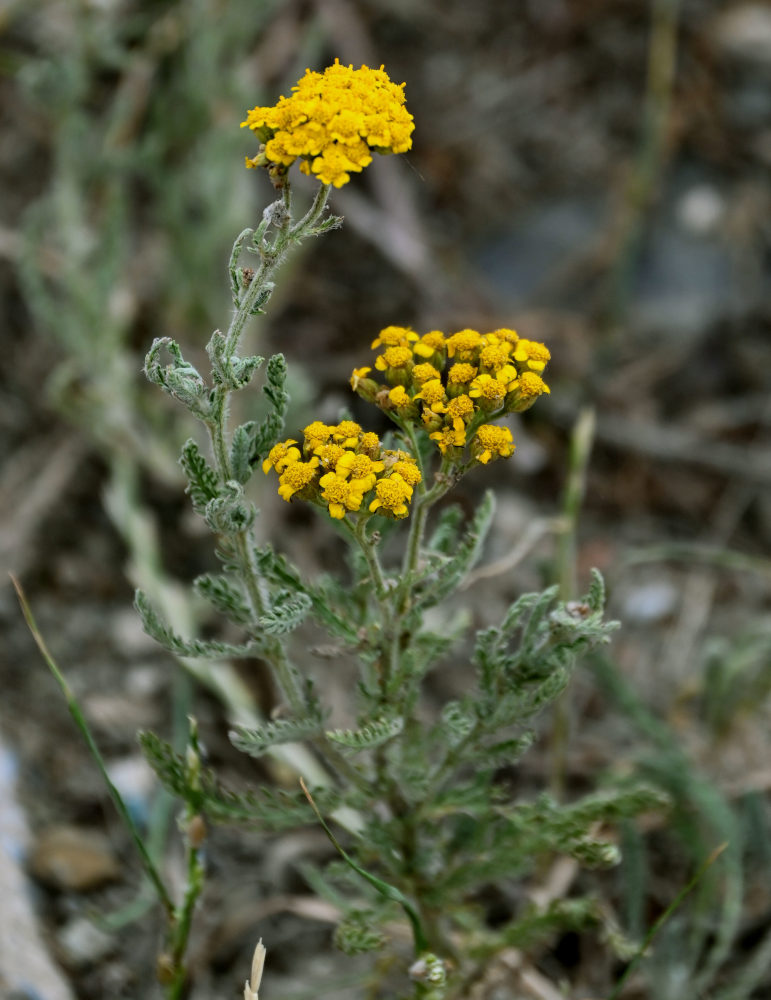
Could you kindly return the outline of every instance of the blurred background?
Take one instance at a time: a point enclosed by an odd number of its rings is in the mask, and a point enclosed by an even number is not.
[[[195,427],[140,374],[144,355],[155,336],[171,336],[198,362],[213,329],[227,325],[231,307],[226,266],[232,242],[273,197],[266,177],[242,167],[257,145],[240,123],[249,107],[274,103],[305,71],[334,61],[381,66],[405,89],[417,129],[408,155],[381,158],[330,199],[345,225],[292,257],[249,345],[260,353],[282,350],[290,361],[293,399],[289,433],[313,418],[336,420],[344,407],[372,423],[347,388],[351,368],[370,362],[369,343],[386,324],[410,325],[417,330],[510,327],[551,347],[550,392],[515,425],[516,456],[463,481],[460,500],[468,505],[492,482],[500,500],[486,562],[463,598],[478,625],[487,624],[514,595],[557,579],[567,597],[584,592],[592,565],[607,576],[611,615],[624,623],[610,651],[581,667],[565,711],[571,733],[559,767],[565,795],[595,786],[610,769],[634,769],[672,794],[672,813],[619,828],[625,862],[614,872],[570,885],[599,892],[624,932],[641,937],[718,844],[729,846],[659,935],[657,947],[622,995],[747,1000],[771,997],[771,850],[769,846],[771,598],[771,6],[748,0],[476,0],[5,0],[0,6],[0,281],[3,315],[0,372],[0,567],[19,576],[48,641],[78,696],[125,793],[173,854],[174,816],[154,795],[134,738],[140,726],[174,735],[188,710],[199,716],[212,761],[236,782],[263,776],[228,747],[226,721],[241,698],[271,710],[273,695],[265,681],[233,673],[225,683],[196,685],[143,635],[130,602],[137,582],[151,591],[180,626],[198,622],[185,585],[213,564],[210,539],[190,512],[176,455]],[[10,586],[0,583],[0,741],[15,787],[0,805],[30,860],[34,927],[57,962],[47,999],[150,996],[158,928],[137,883],[137,867],[88,756],[26,629]],[[193,997],[236,995],[258,933],[269,939],[267,997],[364,996],[360,973],[331,949],[332,918],[311,909],[299,859],[327,850],[314,833],[261,841],[250,830],[215,833],[210,890],[195,945]],[[496,982],[484,997],[606,996],[621,967],[600,940],[570,934],[533,959],[542,985]],[[308,508],[285,505],[258,482],[262,529],[309,569],[336,564],[338,539]],[[20,955],[0,952],[0,995],[21,996]],[[541,787],[554,766],[543,749],[526,760],[522,788]],[[458,689],[470,669],[461,659],[433,681],[437,700]],[[79,854],[62,850],[62,829],[101,836]],[[293,171],[301,198],[312,189]]]

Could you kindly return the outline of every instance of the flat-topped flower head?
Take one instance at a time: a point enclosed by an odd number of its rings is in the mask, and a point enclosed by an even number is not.
[[[517,389],[522,397],[535,398],[541,395],[550,393],[550,388],[539,375],[531,372],[525,372],[519,377]]]
[[[413,354],[407,346],[397,345],[387,347],[381,356],[376,359],[375,365],[378,370],[385,371],[389,369],[405,369],[413,364]]]
[[[386,380],[391,385],[406,384],[409,380],[414,363],[412,352],[407,346],[393,346],[386,348],[382,355],[376,357],[375,366],[378,370],[383,372]]]
[[[388,392],[387,399],[384,400],[383,407],[386,411],[390,410],[395,411],[400,418],[408,419],[417,415],[418,409],[412,398],[403,385],[397,385]]]
[[[406,109],[403,87],[392,82],[383,68],[371,69],[363,65],[358,71],[337,62],[322,73],[309,70],[293,89],[290,97],[281,97],[275,107],[253,107],[242,124],[257,134],[264,147],[257,156],[246,161],[248,167],[276,165],[286,170],[299,157],[301,172],[317,177],[322,183],[340,187],[349,181],[351,172],[359,172],[372,162],[372,153],[402,153],[410,149],[412,144],[413,118]]]
[[[471,442],[471,451],[476,461],[485,464],[496,459],[509,456],[513,453],[515,446],[509,428],[491,424],[484,424],[478,428]]]

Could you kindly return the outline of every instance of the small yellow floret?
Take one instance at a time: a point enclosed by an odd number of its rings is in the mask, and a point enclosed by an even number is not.
[[[459,435],[453,427],[446,426],[430,434],[430,438],[436,442],[443,456],[451,448],[463,447],[465,443],[465,430]]]
[[[477,350],[482,344],[482,336],[478,331],[467,328],[456,333],[449,337],[446,343],[448,356],[455,357],[460,361],[471,361],[475,360],[474,355]]]
[[[501,405],[507,393],[507,386],[496,378],[484,372],[474,379],[469,393],[470,397],[479,399],[482,406],[487,410],[495,409]]]
[[[533,372],[541,373],[544,369],[551,356],[549,350],[542,343],[521,339],[516,345],[513,356],[516,361],[522,363]]]
[[[436,413],[440,413],[445,412],[447,399],[444,387],[440,379],[428,380],[422,387],[419,393],[416,394],[415,399],[421,399],[427,408]]]
[[[369,508],[370,512],[378,512],[398,518],[402,518],[408,516],[408,508],[407,504],[412,497],[413,489],[398,473],[394,473],[389,476],[378,480],[375,487],[376,498],[370,503]]]
[[[403,386],[397,385],[389,391],[388,396],[390,402],[396,409],[410,406],[412,402],[412,399]]]
[[[350,383],[352,389],[356,391],[360,383],[372,370],[368,365],[363,367],[355,368],[351,374]]]
[[[358,454],[348,451],[339,459],[335,468],[337,475],[364,484],[364,491],[371,489],[375,482],[376,475],[384,470],[386,464],[382,461],[375,461],[365,454]]]
[[[463,394],[456,397],[449,402],[447,406],[447,415],[457,427],[457,422],[465,423],[469,421],[474,413],[474,405],[472,399],[467,395]]]
[[[502,457],[509,457],[515,449],[510,429],[491,424],[486,424],[479,427],[472,442],[471,448],[475,458],[482,464],[486,464],[492,460]]]
[[[517,388],[522,398],[527,398],[536,397],[542,394],[550,394],[550,389],[540,376],[532,372],[525,372],[520,376]]]
[[[408,485],[413,486],[417,485],[422,480],[422,476],[415,460],[411,458],[408,460],[397,460],[392,467],[392,471],[400,476]]]
[[[323,444],[327,443],[330,439],[334,430],[333,426],[325,424],[320,421],[314,421],[303,430],[306,449],[312,453],[318,447]]]
[[[519,336],[516,331],[506,328],[499,328],[485,335],[486,342],[490,344],[502,342],[506,342],[513,345],[518,342]]]
[[[499,344],[490,344],[484,347],[480,352],[479,359],[480,367],[488,371],[497,372],[509,362],[509,356],[511,352],[511,345],[504,343]]]
[[[333,469],[339,460],[345,453],[345,449],[339,444],[328,442],[329,443],[319,445],[314,449],[313,453],[319,460],[321,466],[326,469]]]
[[[332,437],[334,442],[346,448],[355,448],[358,444],[362,429],[360,425],[353,421],[347,420],[341,422],[333,428],[333,432]]]
[[[301,452],[297,447],[293,447],[296,443],[295,439],[290,439],[285,442],[275,445],[270,451],[267,457],[262,464],[263,471],[267,474],[272,467],[278,474],[282,473],[286,467],[292,463],[301,459]]]
[[[380,441],[378,435],[373,432],[365,432],[360,436],[359,445],[359,451],[373,459],[380,455]]]
[[[320,479],[319,484],[322,489],[322,498],[327,501],[330,515],[336,519],[342,519],[347,511],[357,511],[361,506],[364,494],[368,488],[360,481],[349,481],[333,472],[329,472]]]
[[[294,462],[287,467],[280,477],[278,494],[287,501],[291,500],[292,496],[311,484],[316,474],[319,461],[315,456],[306,462]]]
[[[413,362],[413,355],[409,348],[404,346],[394,346],[385,348],[387,349],[375,360],[375,365],[378,370],[385,371],[388,369],[404,369]]]
[[[394,346],[409,346],[410,343],[418,340],[418,334],[408,328],[392,325],[381,330],[377,338],[372,342],[371,347],[373,350],[382,345],[387,347]]]
[[[430,358],[435,354],[443,350],[445,343],[445,339],[444,335],[441,331],[435,330],[424,335],[413,347],[413,351],[416,356],[424,358]]]
[[[413,382],[416,386],[421,387],[425,382],[440,378],[440,372],[431,363],[423,362],[415,365],[411,373]]]
[[[448,386],[461,386],[472,382],[477,373],[477,369],[471,364],[464,362],[452,364],[448,372],[447,377]]]

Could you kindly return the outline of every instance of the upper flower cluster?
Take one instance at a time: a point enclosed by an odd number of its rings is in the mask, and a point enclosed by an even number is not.
[[[287,502],[294,496],[324,505],[332,518],[341,519],[349,512],[359,511],[365,503],[365,497],[371,497],[365,508],[371,513],[377,513],[394,518],[406,518],[414,487],[422,479],[415,459],[405,451],[383,449],[377,434],[363,431],[360,425],[352,421],[343,421],[335,426],[316,421],[304,428],[304,443],[301,451],[296,440],[290,439],[274,446],[263,463],[263,469],[267,474],[273,468],[279,475],[279,493]]]
[[[371,366],[355,369],[351,378],[351,386],[362,397],[377,404],[398,421],[419,421],[444,454],[457,458],[464,446],[469,445],[474,459],[485,464],[492,459],[511,455],[514,447],[509,429],[486,423],[492,417],[528,409],[539,395],[550,391],[541,375],[551,355],[543,344],[519,337],[515,331],[503,328],[484,334],[467,328],[448,336],[438,330],[420,336],[409,328],[389,326],[372,343],[372,349],[382,348],[373,366],[384,376],[386,386],[370,378]]]
[[[350,180],[350,172],[359,172],[372,162],[372,151],[383,153],[406,152],[412,145],[413,118],[406,109],[403,87],[392,82],[382,67],[378,70],[362,66],[358,71],[337,62],[322,73],[307,70],[288,98],[282,96],[274,107],[254,107],[241,127],[248,126],[258,135],[264,146],[255,158],[246,158],[247,167],[278,165],[286,170],[298,157],[302,159],[301,172],[314,175],[323,183],[340,187]]]

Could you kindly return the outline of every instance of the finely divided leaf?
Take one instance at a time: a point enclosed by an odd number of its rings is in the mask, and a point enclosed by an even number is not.
[[[403,719],[397,717],[392,719],[384,719],[374,720],[357,730],[335,730],[327,731],[325,735],[332,742],[353,750],[361,750],[374,748],[383,744],[397,735],[403,730]]]
[[[241,727],[229,733],[231,743],[237,749],[254,757],[260,757],[272,747],[281,744],[292,742],[299,742],[319,732],[321,723],[317,716],[300,720],[274,720],[253,728]]]
[[[253,448],[254,431],[257,425],[254,421],[250,421],[237,427],[233,433],[230,452],[231,464],[233,478],[242,484],[246,484],[252,473],[251,460]]]
[[[230,620],[236,624],[243,626],[249,625],[251,621],[251,610],[243,595],[241,588],[224,575],[210,574],[205,574],[196,578],[193,583],[194,589]]]
[[[140,743],[148,762],[168,792],[187,801],[195,791],[196,805],[212,822],[242,822],[255,823],[267,830],[279,830],[296,828],[313,822],[313,814],[302,792],[288,792],[262,787],[253,792],[238,793],[221,786],[213,771],[205,769],[200,773],[197,789],[190,790],[184,757],[174,751],[172,747],[151,733],[140,733]],[[327,812],[332,812],[341,805],[341,797],[333,788],[313,788],[314,800]]]
[[[285,590],[278,594],[273,608],[260,617],[259,622],[261,628],[269,635],[281,635],[292,631],[299,626],[311,607],[312,601],[305,593],[297,593],[292,596]]]
[[[207,503],[219,496],[219,485],[217,477],[202,454],[196,442],[189,438],[183,446],[179,461],[188,479],[187,491],[190,496],[194,510],[199,514],[204,515]]]
[[[260,655],[263,648],[263,644],[254,640],[242,645],[238,645],[212,640],[185,639],[177,634],[164,622],[150,603],[145,593],[138,589],[135,593],[135,607],[141,617],[144,630],[164,648],[178,656],[194,658],[199,657],[221,658],[226,657],[252,657]]]
[[[494,510],[494,493],[487,491],[477,510],[467,531],[452,557],[433,573],[430,579],[426,581],[426,590],[416,603],[416,607],[427,608],[436,605],[455,589],[460,581],[476,562],[492,521]]]

